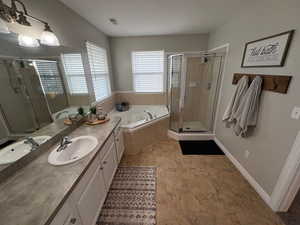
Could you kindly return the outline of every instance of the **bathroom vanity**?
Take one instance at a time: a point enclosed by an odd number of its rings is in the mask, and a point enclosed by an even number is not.
[[[95,149],[85,157],[75,163],[59,166],[53,166],[48,163],[48,157],[51,152],[57,148],[57,144],[52,147],[47,151],[12,176],[6,181],[0,184],[0,218],[1,224],[12,225],[20,224],[25,225],[67,225],[71,224],[84,225],[90,225],[95,224],[100,212],[115,173],[124,151],[123,136],[120,126],[120,118],[115,118],[107,123],[99,126],[91,126],[82,125],[73,132],[69,134],[70,138],[75,138],[81,136],[91,136],[96,138],[98,143]]]
[[[109,137],[104,145],[100,150],[96,157],[91,164],[76,186],[72,191],[70,195],[51,223],[51,225],[66,225],[70,224],[85,225],[90,225],[95,224],[107,194],[119,161],[120,161],[124,150],[122,133],[120,128],[118,125]]]

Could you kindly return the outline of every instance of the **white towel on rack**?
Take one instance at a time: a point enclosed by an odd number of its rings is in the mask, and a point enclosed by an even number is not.
[[[256,76],[242,99],[237,110],[233,115],[233,119],[235,120],[234,131],[237,136],[241,135],[241,136],[245,137],[249,126],[255,126],[257,122],[257,120],[259,109],[259,102],[261,91],[262,82],[262,78],[260,76]]]
[[[226,122],[226,125],[229,126],[229,124],[233,122],[234,119],[233,116],[237,110],[240,104],[242,98],[245,94],[249,86],[249,78],[246,76],[244,76],[238,81],[237,86],[235,92],[230,101],[227,107],[223,116],[223,121]]]

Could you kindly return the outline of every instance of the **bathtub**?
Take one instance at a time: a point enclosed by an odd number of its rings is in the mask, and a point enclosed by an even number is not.
[[[118,116],[122,118],[121,123],[121,127],[126,131],[130,131],[138,129],[142,127],[144,127],[160,120],[166,117],[168,117],[169,113],[167,107],[164,105],[131,105],[129,110],[124,112],[119,112],[115,110],[111,112],[109,116],[112,117]]]

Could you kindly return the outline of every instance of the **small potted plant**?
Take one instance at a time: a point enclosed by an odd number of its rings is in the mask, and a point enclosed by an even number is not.
[[[97,120],[97,108],[95,106],[91,106],[93,107],[90,107],[90,110],[89,119],[91,122]]]
[[[84,108],[80,106],[77,110],[78,114],[79,115],[83,117],[85,113],[84,110]]]

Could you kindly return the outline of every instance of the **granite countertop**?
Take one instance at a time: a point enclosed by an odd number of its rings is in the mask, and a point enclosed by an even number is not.
[[[47,151],[9,178],[4,182],[0,184],[0,220],[2,225],[44,225],[49,224],[54,213],[59,209],[88,167],[96,156],[100,147],[102,147],[105,142],[114,129],[120,122],[120,118],[114,118],[107,123],[97,126],[91,126],[83,125],[78,128],[68,135],[72,138],[83,135],[90,135],[96,137],[99,143],[96,149],[83,159],[73,164],[55,167],[48,163],[48,154],[58,145],[56,144]]]
[[[64,124],[64,120],[66,119],[58,119],[36,131],[34,133],[27,135],[30,136],[43,136],[41,135],[51,136],[51,137],[56,135],[66,129],[68,129],[69,126]]]

